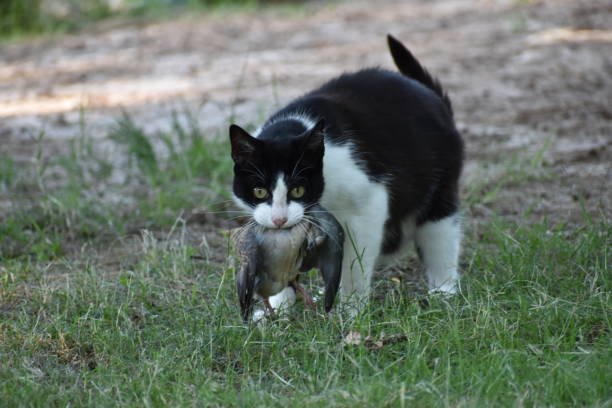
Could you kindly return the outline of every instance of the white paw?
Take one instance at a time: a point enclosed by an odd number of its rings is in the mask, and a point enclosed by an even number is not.
[[[350,320],[355,318],[362,311],[367,307],[369,299],[368,295],[360,295],[354,294],[350,296],[345,296],[341,291],[340,301],[335,303],[337,304],[334,307],[335,310],[343,315],[343,317]]]
[[[266,314],[264,310],[260,309],[253,311],[252,320],[252,322],[255,323],[265,323],[266,319]]]
[[[290,287],[287,287],[276,295],[270,297],[269,302],[274,312],[277,317],[281,316],[287,312],[296,302],[296,295],[294,290]],[[270,317],[265,309],[258,309],[253,312],[252,319],[252,323],[259,323],[263,324],[270,320]]]
[[[286,287],[280,292],[276,295],[270,297],[269,300],[270,304],[276,313],[280,313],[285,312],[292,306],[296,303],[296,295],[294,290],[290,287]]]
[[[459,292],[459,288],[456,281],[452,281],[450,282],[446,282],[440,285],[434,286],[430,285],[429,293],[432,294],[453,295]]]

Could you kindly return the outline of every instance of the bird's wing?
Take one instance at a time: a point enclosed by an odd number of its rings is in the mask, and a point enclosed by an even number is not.
[[[240,267],[236,276],[236,285],[238,297],[241,309],[241,315],[244,322],[247,323],[252,312],[254,290],[257,271],[258,257],[259,248],[257,240],[251,228],[236,236],[236,246],[238,250],[240,258]]]
[[[333,215],[319,205],[315,213],[315,217],[319,223],[320,229],[325,233],[326,238],[316,251],[318,255],[318,267],[321,273],[325,283],[325,308],[326,312],[330,311],[333,305],[339,286],[341,278],[344,240],[344,232],[342,227]]]

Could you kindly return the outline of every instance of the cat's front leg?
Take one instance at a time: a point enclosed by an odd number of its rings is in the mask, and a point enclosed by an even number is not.
[[[460,219],[459,215],[457,213],[435,221],[427,221],[418,227],[416,233],[416,244],[424,266],[430,291],[453,294],[457,292],[459,275],[457,271],[461,239],[462,235]]]
[[[381,209],[386,209],[385,202],[371,205],[372,211],[365,211],[362,215],[348,218],[345,223],[345,232],[344,253],[342,269],[342,276],[340,286],[340,294],[342,306],[348,309],[349,313],[354,316],[360,311],[367,302],[371,291],[372,278],[382,245],[384,234],[384,228],[387,212]]]

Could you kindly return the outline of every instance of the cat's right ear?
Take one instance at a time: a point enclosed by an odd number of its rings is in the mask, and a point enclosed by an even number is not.
[[[306,138],[306,142],[304,148],[304,150],[320,158],[323,156],[325,148],[324,147],[324,141],[325,129],[326,125],[325,120],[321,118],[309,132]]]
[[[231,151],[232,158],[236,164],[241,164],[250,160],[256,149],[258,141],[242,128],[234,124],[232,124],[229,129],[229,133],[232,153]]]

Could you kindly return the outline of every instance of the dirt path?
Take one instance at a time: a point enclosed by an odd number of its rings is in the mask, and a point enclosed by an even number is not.
[[[327,7],[313,5],[301,12],[270,11],[254,14],[244,13],[222,16],[194,16],[141,26],[116,24],[97,26],[80,34],[0,46],[0,151],[22,161],[33,153],[32,135],[45,127],[47,156],[65,148],[65,141],[78,133],[80,107],[85,107],[89,131],[101,140],[122,109],[128,110],[136,122],[149,130],[167,130],[173,110],[194,112],[206,130],[217,130],[226,125],[227,118],[234,115],[241,124],[257,121],[286,101],[341,71],[372,65],[392,66],[383,39],[388,31],[406,43],[450,91],[459,127],[467,139],[466,191],[470,191],[476,180],[492,180],[513,167],[513,158],[531,164],[515,168],[525,176],[505,182],[493,205],[474,205],[475,217],[495,212],[511,218],[531,207],[533,216],[572,221],[580,220],[580,199],[593,215],[610,214],[612,199],[612,5],[606,0],[507,1],[442,0],[438,1],[376,1],[346,1]]]

